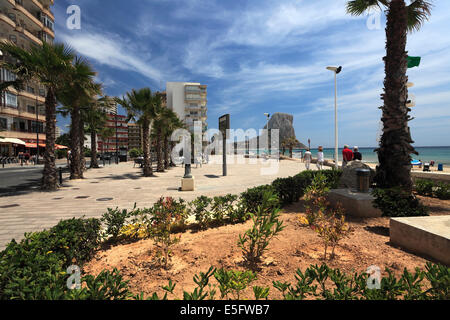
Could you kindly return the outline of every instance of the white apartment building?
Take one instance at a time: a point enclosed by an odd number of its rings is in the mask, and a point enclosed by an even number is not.
[[[186,125],[186,126],[192,133],[194,129],[194,121],[202,121],[202,131],[204,132],[208,130],[207,117],[207,86],[199,83],[177,82],[166,82],[167,106],[175,112],[176,112],[178,116]]]

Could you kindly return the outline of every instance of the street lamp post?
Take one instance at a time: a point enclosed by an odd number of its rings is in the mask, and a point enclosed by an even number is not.
[[[327,70],[334,72],[335,82],[335,156],[334,154],[335,162],[335,168],[338,169],[339,167],[338,160],[339,162],[338,149],[338,123],[337,102],[337,74],[338,74],[342,71],[342,67],[338,67],[327,67]]]
[[[267,140],[268,145],[268,149],[269,155],[271,154],[271,150],[270,137],[269,124],[270,118],[270,114],[268,113],[264,113],[264,114],[267,118],[267,126],[268,136],[267,134],[268,142]]]

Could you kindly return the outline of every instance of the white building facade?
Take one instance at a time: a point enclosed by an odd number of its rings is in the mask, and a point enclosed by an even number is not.
[[[202,131],[204,132],[208,130],[207,117],[207,86],[199,83],[179,82],[166,82],[167,106],[175,112],[178,116],[186,125],[188,129],[192,132],[194,131],[194,122],[198,121],[202,122]]]

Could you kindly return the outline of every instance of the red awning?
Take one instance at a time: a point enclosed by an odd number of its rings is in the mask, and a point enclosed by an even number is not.
[[[25,146],[26,148],[37,149],[37,144],[35,143],[26,143]],[[68,147],[61,145],[55,144],[55,148],[58,150],[59,149],[69,149]],[[46,144],[44,144],[40,143],[39,146],[41,148],[45,148],[46,146]]]

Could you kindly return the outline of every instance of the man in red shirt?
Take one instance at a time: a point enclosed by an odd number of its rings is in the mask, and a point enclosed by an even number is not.
[[[343,166],[344,168],[347,164],[349,162],[353,160],[353,151],[348,147],[350,146],[346,145],[344,146],[343,155]]]

